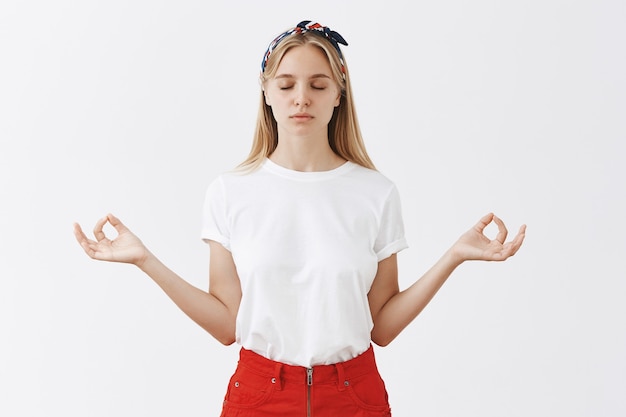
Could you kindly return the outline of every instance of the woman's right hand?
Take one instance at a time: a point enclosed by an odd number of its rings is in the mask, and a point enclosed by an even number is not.
[[[79,224],[74,223],[74,233],[77,240],[87,255],[93,259],[107,261],[129,263],[141,266],[149,256],[149,252],[140,239],[131,232],[119,219],[112,215],[108,214],[97,222],[93,231],[96,240],[89,239],[82,230]],[[117,232],[119,236],[112,240],[105,235],[103,228],[107,222],[111,224]]]

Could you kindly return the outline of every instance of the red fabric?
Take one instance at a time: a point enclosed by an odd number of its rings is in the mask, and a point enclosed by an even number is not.
[[[307,368],[283,364],[265,358],[251,351],[242,348],[237,368],[229,382],[221,417],[268,417],[272,416],[295,417],[391,417],[386,388],[377,368],[373,350],[371,346],[366,352],[351,360],[338,364],[317,366],[313,367],[309,385]]]

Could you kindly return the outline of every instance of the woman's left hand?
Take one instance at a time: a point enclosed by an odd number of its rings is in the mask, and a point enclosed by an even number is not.
[[[518,233],[512,241],[506,242],[508,232],[503,221],[491,212],[480,219],[478,223],[471,229],[462,235],[452,248],[453,253],[462,261],[471,260],[498,261],[503,261],[514,255],[520,248],[525,237],[526,225],[521,226]],[[492,221],[498,226],[498,232],[495,238],[491,240],[484,235],[484,230]]]

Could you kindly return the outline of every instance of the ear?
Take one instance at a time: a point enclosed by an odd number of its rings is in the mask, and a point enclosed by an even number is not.
[[[271,105],[269,97],[265,88],[262,89],[266,105],[271,107]]]
[[[341,98],[342,96],[341,91],[340,91],[336,99],[334,107],[338,107],[339,106],[341,102]]]

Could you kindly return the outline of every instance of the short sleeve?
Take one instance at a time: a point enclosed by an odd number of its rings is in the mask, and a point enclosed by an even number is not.
[[[201,237],[206,243],[210,240],[216,241],[230,251],[230,232],[228,227],[227,214],[227,204],[223,180],[221,176],[213,181],[209,186],[206,192],[202,215],[202,226]]]
[[[385,202],[381,216],[378,235],[374,246],[374,250],[377,256],[379,262],[400,251],[408,247],[404,232],[404,225],[403,221],[400,197],[399,192],[394,184]]]

